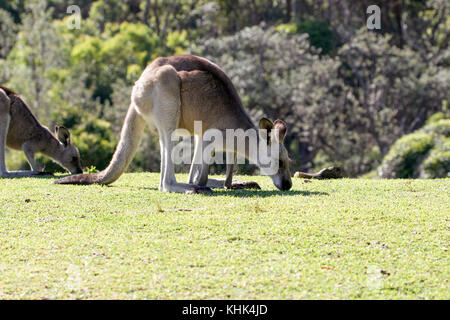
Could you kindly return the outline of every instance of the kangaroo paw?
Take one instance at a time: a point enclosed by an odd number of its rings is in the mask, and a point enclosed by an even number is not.
[[[209,194],[213,193],[212,189],[208,187],[202,186],[193,186],[187,189],[186,189],[185,193],[190,194],[201,194],[201,193],[205,194]]]
[[[261,189],[258,183],[249,181],[233,181],[232,186],[231,184],[231,189],[237,190],[238,189]]]

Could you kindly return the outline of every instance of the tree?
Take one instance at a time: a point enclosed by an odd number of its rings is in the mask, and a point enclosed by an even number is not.
[[[324,156],[330,162],[342,164],[350,174],[355,175],[373,169],[387,152],[390,145],[402,135],[413,131],[422,126],[427,118],[442,107],[442,100],[448,99],[449,71],[438,66],[428,65],[422,61],[418,53],[407,47],[400,49],[390,44],[391,37],[370,32],[363,28],[346,44],[339,50],[336,57],[320,56],[318,51],[311,47],[305,34],[287,34],[274,28],[266,28],[262,26],[246,28],[232,36],[206,40],[203,45],[193,48],[194,52],[209,57],[223,67],[236,86],[246,107],[256,119],[263,114],[274,119],[279,118],[285,120],[289,127],[286,144],[299,160],[301,169],[314,167],[314,159],[318,154]]]
[[[15,42],[16,34],[17,30],[17,26],[14,22],[12,16],[6,11],[0,8],[0,59],[5,59],[8,55]]]
[[[288,125],[289,133],[285,141],[286,145],[295,144],[297,151],[305,158],[309,158],[304,162],[305,166],[314,156],[307,150],[309,146],[301,138],[300,115],[296,110],[293,95],[298,84],[298,79],[309,72],[310,66],[319,60],[318,51],[310,46],[307,35],[289,35],[274,28],[266,28],[262,25],[246,28],[232,36],[216,39],[205,40],[204,44],[192,49],[195,53],[208,57],[222,67],[235,84],[245,106],[255,120],[264,114],[273,119],[282,118]]]
[[[8,82],[16,91],[21,93],[26,99],[31,108],[35,110],[43,121],[43,122],[50,123],[51,104],[49,98],[49,91],[52,87],[52,83],[49,78],[53,71],[62,67],[64,58],[61,54],[61,43],[62,39],[51,22],[51,9],[46,10],[46,1],[31,1],[26,3],[25,7],[25,11],[21,18],[22,23],[19,28],[16,42],[8,57],[7,63],[10,70],[10,78]]]

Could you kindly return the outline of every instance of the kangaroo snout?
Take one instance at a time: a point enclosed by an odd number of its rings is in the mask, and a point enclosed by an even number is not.
[[[281,180],[281,182],[279,183],[275,183],[275,185],[279,190],[284,191],[290,190],[292,186],[292,180]]]
[[[289,177],[289,179],[278,176],[272,176],[272,179],[274,184],[279,190],[284,191],[290,190],[292,186],[292,181]]]
[[[292,186],[292,181],[283,181],[282,185],[281,186],[280,190],[285,191],[290,190]]]

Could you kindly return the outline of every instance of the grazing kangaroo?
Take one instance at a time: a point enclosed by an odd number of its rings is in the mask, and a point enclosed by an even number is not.
[[[82,173],[79,151],[71,142],[70,133],[65,127],[59,126],[56,127],[56,137],[45,127],[38,121],[21,97],[10,89],[0,86],[0,177],[24,177],[42,174],[41,169],[33,158],[38,151],[48,156],[63,167],[72,173]],[[6,168],[5,157],[6,146],[18,150],[23,150],[32,171],[20,171],[8,172]]]
[[[203,139],[194,133],[194,121],[201,121],[203,133],[209,129],[217,129],[223,131],[227,129],[257,129],[243,108],[239,97],[231,81],[219,67],[206,59],[190,55],[181,55],[155,59],[145,70],[133,87],[130,106],[123,125],[119,142],[110,164],[106,169],[98,173],[70,176],[54,182],[58,184],[109,184],[117,180],[131,162],[139,143],[145,124],[158,129],[161,153],[161,172],[159,190],[164,191],[193,193],[212,192],[209,187],[223,186],[228,187],[232,186],[232,164],[227,164],[227,179],[223,181],[208,179],[209,167],[206,163],[192,164],[187,184],[177,182],[175,178],[174,167],[171,157],[175,142],[171,141],[171,135],[178,128],[186,129],[195,138],[194,159]],[[258,135],[258,142],[269,144],[275,139],[280,144],[277,159],[280,168],[277,173],[270,176],[278,189],[287,190],[292,186],[288,155],[283,143],[286,132],[286,124],[279,119],[273,123],[264,117],[259,124],[261,129],[271,130],[270,139]],[[249,158],[248,145],[242,155]],[[235,152],[238,150],[224,150],[228,152]]]

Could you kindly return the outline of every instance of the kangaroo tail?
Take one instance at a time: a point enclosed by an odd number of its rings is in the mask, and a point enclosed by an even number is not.
[[[119,142],[117,146],[112,159],[108,167],[99,173],[74,175],[66,177],[52,182],[55,184],[74,184],[81,185],[100,184],[105,185],[110,184],[117,180],[126,169],[132,160],[139,145],[144,128],[146,123],[142,116],[138,114],[137,110],[132,102],[129,109],[122,128]]]

